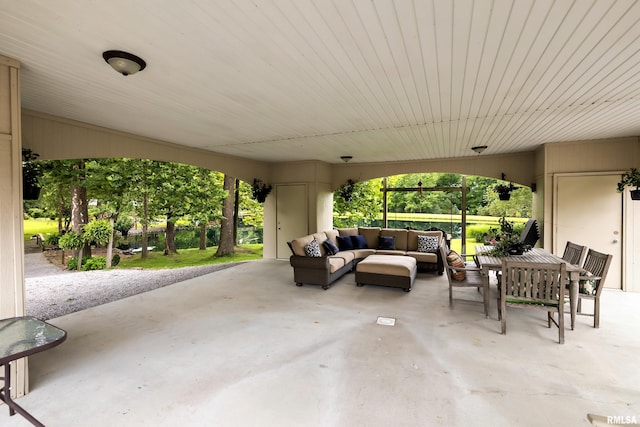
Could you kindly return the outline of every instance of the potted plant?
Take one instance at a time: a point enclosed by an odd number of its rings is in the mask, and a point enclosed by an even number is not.
[[[515,188],[515,187],[511,181],[507,184],[502,183],[495,185],[494,189],[498,194],[500,200],[506,201],[510,200],[510,197],[511,193]]]
[[[22,163],[23,185],[23,200],[36,200],[39,198],[40,190],[39,178],[42,174],[42,170],[41,165],[37,162],[38,154],[27,148],[22,148]]]
[[[514,229],[513,224],[504,217],[499,219],[500,227],[500,233],[495,237],[495,241],[491,250],[487,252],[487,254],[500,257],[514,255],[521,255],[531,249],[531,246],[526,244],[520,239],[520,235]]]
[[[635,187],[635,189],[631,190],[630,193],[632,200],[640,200],[640,171],[636,168],[632,168],[628,171],[623,173],[621,180],[617,185],[617,192],[623,192],[626,187]]]
[[[252,188],[252,195],[254,199],[255,199],[260,203],[264,203],[268,194],[272,191],[272,186],[262,183],[262,181],[254,178]]]

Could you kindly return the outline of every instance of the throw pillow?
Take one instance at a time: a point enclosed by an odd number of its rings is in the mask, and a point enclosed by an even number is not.
[[[354,249],[367,249],[368,247],[365,237],[362,235],[356,235],[354,236],[350,236],[352,240],[353,248]]]
[[[420,235],[418,238],[417,252],[433,253],[437,252],[438,248],[438,237],[434,236]]]
[[[322,256],[318,242],[314,239],[308,244],[304,246],[304,249],[306,256],[311,257],[320,257]]]
[[[327,252],[328,253],[332,255],[334,255],[339,252],[339,248],[330,240],[328,239],[323,242],[323,246]]]
[[[459,254],[454,251],[450,251],[449,255],[447,255],[447,262],[449,266],[456,268],[465,268],[465,262]],[[458,281],[463,281],[466,276],[464,271],[452,271],[452,279]]]
[[[340,251],[350,250],[353,249],[353,245],[352,241],[351,236],[339,236],[335,239],[337,239],[338,247]]]
[[[395,236],[379,236],[378,239],[379,243],[378,245],[378,249],[385,250],[395,250]]]

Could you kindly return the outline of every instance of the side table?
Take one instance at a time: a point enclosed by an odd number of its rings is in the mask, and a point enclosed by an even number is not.
[[[65,331],[50,324],[33,317],[28,316],[0,319],[0,366],[4,364],[4,377],[0,377],[5,382],[0,390],[0,399],[7,404],[11,416],[17,412],[34,425],[45,426],[11,399],[11,375],[10,362],[55,347],[64,341],[67,335]]]

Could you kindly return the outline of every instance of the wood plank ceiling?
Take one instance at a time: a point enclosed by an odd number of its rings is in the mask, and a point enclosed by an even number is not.
[[[473,145],[488,145],[487,154],[533,150],[544,142],[640,136],[640,2],[632,0],[395,0],[291,0],[177,1],[137,0],[54,1],[5,1],[0,9],[0,53],[22,62],[23,108],[221,153],[266,161],[320,160],[336,164],[342,154],[354,155],[354,162],[393,161],[469,156]],[[101,53],[109,49],[127,50],[146,59],[148,68],[130,77],[119,76],[102,60]]]

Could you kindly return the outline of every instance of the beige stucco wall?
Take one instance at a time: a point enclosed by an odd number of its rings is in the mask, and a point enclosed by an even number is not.
[[[635,137],[624,138],[566,142],[545,144],[538,152],[538,161],[543,164],[544,176],[540,178],[544,188],[544,247],[550,250],[553,246],[553,229],[550,225],[553,218],[553,179],[556,174],[607,172],[620,173],[633,167],[640,167],[640,137]],[[625,290],[640,293],[640,207],[638,202],[632,202],[626,196],[623,200],[623,234],[624,238],[622,251],[623,281]]]
[[[182,146],[164,141],[143,137],[71,120],[26,110],[22,110],[23,144],[38,153],[41,160],[73,159],[78,158],[102,158],[117,157],[140,158],[189,164],[225,173],[252,184],[254,177],[270,183],[269,168],[265,163]]]
[[[23,236],[21,166],[20,85],[20,64],[12,59],[0,55],[0,219],[0,318],[7,318],[25,315],[24,292],[24,247]],[[11,364],[12,373],[11,396],[16,397],[25,394],[28,390],[26,358]]]
[[[332,187],[334,191],[350,179],[357,181],[364,181],[374,178],[410,173],[443,172],[482,176],[500,179],[504,173],[507,180],[527,186],[531,185],[534,181],[535,152],[522,152],[509,154],[493,155],[481,154],[468,157],[451,159],[437,159],[414,161],[398,162],[356,163],[337,164],[332,167],[333,171]]]

